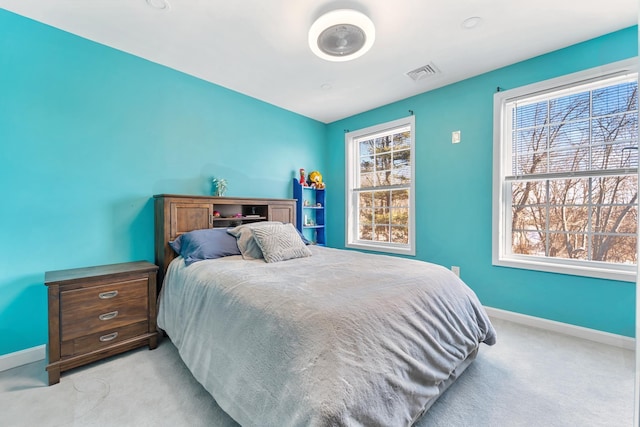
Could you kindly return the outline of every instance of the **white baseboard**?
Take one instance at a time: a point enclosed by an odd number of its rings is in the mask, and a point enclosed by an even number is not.
[[[571,336],[589,340],[630,350],[635,350],[635,339],[628,337],[569,324],[499,309],[490,307],[485,307],[487,314],[491,317],[510,321],[516,323],[564,334]]]
[[[46,355],[46,344],[38,346],[15,352],[0,356],[0,372],[14,368],[23,365],[35,362],[44,359]]]

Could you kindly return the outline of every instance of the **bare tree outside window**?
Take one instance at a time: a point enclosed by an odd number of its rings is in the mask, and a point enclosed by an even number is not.
[[[360,162],[359,222],[358,239],[385,242],[407,244],[409,237],[409,189],[395,187],[409,184],[411,179],[411,134],[408,130],[374,137],[369,139],[365,138],[358,141],[359,146]]]
[[[627,264],[637,264],[637,247],[638,183],[636,169],[638,165],[638,87],[636,79],[545,99],[521,100],[513,104],[511,111],[512,176],[507,178],[511,196],[511,249],[515,254]]]
[[[346,247],[402,254],[415,255],[415,201],[413,176],[415,167],[414,151],[415,133],[415,116],[404,118],[347,133],[345,137],[345,143],[347,163],[347,210]]]

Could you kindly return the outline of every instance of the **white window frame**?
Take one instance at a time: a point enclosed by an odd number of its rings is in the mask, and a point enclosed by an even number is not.
[[[634,58],[509,90],[497,92],[494,96],[494,145],[493,168],[493,224],[492,265],[565,274],[625,281],[636,281],[637,266],[630,264],[618,264],[602,262],[523,255],[511,253],[511,201],[504,178],[511,174],[511,146],[508,134],[510,126],[510,118],[507,113],[507,104],[518,98],[556,93],[566,89],[616,76],[629,76],[638,73],[637,58]]]
[[[345,169],[346,174],[345,191],[346,197],[345,208],[345,246],[349,248],[415,256],[416,251],[415,228],[415,165],[416,161],[415,154],[416,135],[415,126],[415,116],[411,116],[358,130],[345,133],[345,158],[346,162]],[[411,134],[410,160],[411,180],[409,187],[409,219],[408,223],[409,233],[407,244],[397,244],[386,242],[365,241],[358,239],[358,204],[357,179],[360,166],[359,153],[359,147],[356,141],[364,137],[397,129],[403,127],[409,127]]]

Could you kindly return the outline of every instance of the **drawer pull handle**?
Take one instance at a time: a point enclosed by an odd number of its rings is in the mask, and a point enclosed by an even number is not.
[[[115,332],[105,335],[99,337],[99,340],[102,342],[106,342],[110,341],[114,339],[118,336],[118,332]]]
[[[105,320],[109,320],[114,318],[118,315],[118,311],[114,311],[110,312],[99,315],[99,319],[105,321]]]
[[[118,295],[118,291],[116,290],[113,291],[103,292],[99,294],[99,298],[102,299],[109,299],[113,298]]]

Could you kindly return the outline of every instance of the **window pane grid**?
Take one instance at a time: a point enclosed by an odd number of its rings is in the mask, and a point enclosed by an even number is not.
[[[352,190],[359,195],[358,214],[359,221],[357,239],[363,241],[408,244],[408,205],[411,174],[411,152],[410,148],[411,140],[409,131],[405,130],[403,132],[384,135],[378,135],[372,139],[363,139],[356,141],[359,148],[360,170],[357,179],[359,187]]]
[[[350,248],[364,249],[408,255],[415,255],[415,222],[414,191],[415,185],[413,181],[414,168],[415,117],[411,116],[352,132],[345,135],[347,164],[346,172],[347,178],[346,246]]]
[[[637,254],[635,248],[637,225],[637,175],[621,175],[619,176],[603,176],[569,179],[526,181],[514,181],[510,183],[512,198],[511,250],[515,254],[631,264],[637,262]]]
[[[362,190],[358,194],[358,204],[357,208],[359,220],[358,240],[368,240],[382,242],[408,244],[409,196],[409,188],[402,189],[366,191]]]
[[[411,179],[411,140],[410,131],[405,128],[400,131],[391,131],[387,134],[378,134],[373,137],[367,137],[356,140],[360,162],[360,168],[356,178],[356,189],[378,188],[383,187],[388,188],[397,185],[407,184],[409,186]]]

